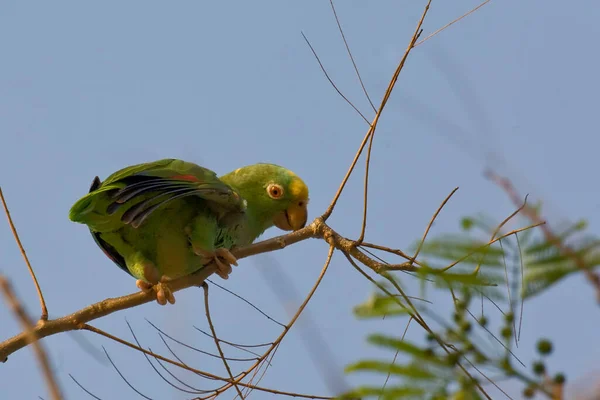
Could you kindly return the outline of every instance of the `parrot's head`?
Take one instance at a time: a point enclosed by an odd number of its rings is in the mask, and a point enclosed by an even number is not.
[[[247,203],[248,210],[266,228],[274,226],[287,231],[295,231],[305,227],[307,220],[308,188],[301,178],[288,169],[272,164],[261,163],[240,168],[222,177],[221,180],[238,190]]]

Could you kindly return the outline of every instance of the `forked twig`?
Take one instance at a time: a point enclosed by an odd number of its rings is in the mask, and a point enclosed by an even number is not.
[[[41,288],[29,260],[16,229],[11,217],[8,207],[1,188],[0,189],[0,199],[3,205],[4,210],[8,220],[11,230],[30,273],[32,279],[36,288],[37,293],[39,298],[41,309],[41,314],[40,319],[44,321],[48,319],[48,312]]]
[[[457,186],[444,200],[440,205],[432,217],[426,229],[422,238],[414,255],[410,258],[409,263],[413,264],[420,253],[424,244],[428,234],[433,224],[437,218],[439,214],[443,208],[454,194],[459,188]]]
[[[235,380],[220,344],[216,331],[214,327],[210,313],[209,302],[209,291],[208,284],[204,281],[202,285],[201,285],[204,292],[205,312],[206,317],[212,334],[214,339],[215,344],[228,374],[238,394],[242,400],[245,398]]]
[[[364,93],[370,105],[374,112],[378,112],[377,111],[367,91],[360,74],[349,46],[342,28],[334,5],[333,0],[330,0],[330,4],[340,33],[342,37],[344,43],[348,54],[352,63],[357,76]]]
[[[330,264],[335,248],[332,237],[331,236],[327,239],[330,245],[327,257],[323,267],[315,283],[298,309],[282,333],[274,340],[272,345],[268,348],[258,361],[246,370],[241,373],[238,378],[235,379],[234,382],[239,382],[248,375],[252,373],[278,346],[282,341],[304,310],[319,286]],[[230,387],[233,383],[229,383],[216,391],[216,394],[222,393]],[[318,399],[322,397],[314,397]]]
[[[542,223],[533,224],[526,227],[521,228],[513,230],[492,240],[481,246],[445,267],[440,271],[444,272],[452,268],[458,264],[471,256],[475,254],[479,251],[507,237],[518,233],[544,224],[546,222],[540,222]]]
[[[129,342],[85,323],[81,328],[105,337],[116,342],[151,356],[157,359],[180,368],[194,373],[200,376],[225,382],[229,382],[229,378],[222,377],[203,371],[194,368],[187,365],[180,361],[175,361],[169,358],[160,355]],[[320,396],[303,394],[281,391],[254,385],[247,384],[236,379],[236,383],[241,386],[248,387],[259,391],[293,397],[312,399],[330,399],[331,397]],[[213,391],[217,394],[217,390]]]
[[[544,224],[541,229],[543,234],[547,241],[554,245],[560,252],[572,259],[578,269],[584,274],[586,278],[594,288],[596,292],[597,299],[600,303],[600,276],[589,269],[586,264],[585,260],[562,241],[542,219],[536,210],[529,206],[525,205],[522,209],[524,215],[530,220],[535,223]],[[517,205],[520,197],[511,182],[508,178],[502,177],[491,170],[487,170],[484,175],[493,182],[502,188],[513,202]]]
[[[41,369],[52,399],[59,400],[63,399],[60,389],[52,371],[48,357],[43,347],[36,337],[33,329],[33,325],[30,318],[15,294],[9,281],[4,276],[0,275],[0,288],[3,293],[7,303],[20,323],[27,337],[28,343],[33,345],[33,350],[37,359]]]
[[[356,154],[331,203],[321,217],[325,221],[327,220],[333,211],[345,187],[368,140],[374,133],[383,110],[394,88],[400,73],[411,50],[413,48],[421,29],[422,24],[429,9],[432,0],[429,0],[419,21],[408,47],[399,63],[384,95],[380,106]]]
[[[492,0],[486,0],[480,4],[466,13],[445,25],[426,37],[415,44],[414,47],[416,47],[422,44],[426,41],[430,39],[449,27],[472,13],[476,11],[483,6],[491,1]]]
[[[319,64],[322,71],[329,82],[334,88],[341,97],[356,111],[367,124],[369,124],[368,120],[356,106],[341,92],[330,77],[313,47],[308,39],[302,31],[301,33],[303,37],[313,54]]]

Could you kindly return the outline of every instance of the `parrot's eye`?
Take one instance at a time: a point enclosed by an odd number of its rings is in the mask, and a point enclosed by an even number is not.
[[[278,199],[282,197],[284,193],[283,187],[277,184],[269,184],[267,188],[267,192],[270,197],[274,199]]]

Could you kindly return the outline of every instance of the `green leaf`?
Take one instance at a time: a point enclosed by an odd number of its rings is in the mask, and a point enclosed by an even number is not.
[[[421,360],[440,365],[446,365],[446,361],[438,358],[425,350],[409,342],[380,334],[373,334],[368,337],[368,341],[372,344],[379,346],[393,349],[410,355]]]
[[[572,273],[580,271],[572,266],[567,268],[553,268],[549,270],[535,270],[534,272],[530,272],[525,275],[524,288],[522,295],[524,299],[532,297],[541,293],[560,281],[561,280]]]
[[[395,375],[401,375],[413,379],[419,379],[428,380],[436,378],[434,374],[415,365],[406,366],[406,365],[393,364],[388,361],[368,360],[363,360],[345,367],[345,372],[369,371],[372,372],[389,373]]]
[[[406,386],[392,386],[382,389],[382,387],[362,386],[339,397],[339,399],[355,399],[365,397],[377,397],[383,400],[409,399],[414,398],[422,399],[426,391],[422,388]]]
[[[366,302],[354,307],[354,314],[359,318],[365,319],[370,318],[380,318],[386,316],[408,315],[408,310],[400,305],[398,299],[385,295],[373,294]]]
[[[465,273],[444,271],[438,269],[434,269],[423,267],[418,269],[418,274],[427,277],[434,277],[439,281],[446,284],[449,283],[459,283],[464,285],[481,286],[496,286],[499,281],[497,274],[496,276],[490,274],[484,275],[481,273],[475,274],[472,272],[463,272]]]
[[[421,254],[425,256],[436,257],[437,259],[444,260],[449,264],[466,257],[461,263],[466,264],[477,264],[481,263],[487,266],[503,266],[503,254],[508,253],[508,250],[502,250],[499,246],[487,245],[488,241],[484,241],[478,240],[466,235],[458,234],[452,234],[448,235],[442,235],[425,243],[422,248]]]

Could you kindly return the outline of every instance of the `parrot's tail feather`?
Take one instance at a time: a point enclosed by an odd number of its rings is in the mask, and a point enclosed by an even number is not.
[[[89,193],[77,201],[71,208],[69,212],[69,219],[74,222],[86,224],[91,228],[96,227],[105,223],[105,219],[103,218],[96,212],[98,207],[106,196],[110,196],[115,192],[119,190],[121,186],[109,185],[103,187],[101,182],[97,176],[91,184]]]
[[[86,223],[86,216],[89,212],[93,210],[94,206],[93,196],[89,194],[79,200],[74,204],[70,210],[69,215],[69,219],[74,222]]]

